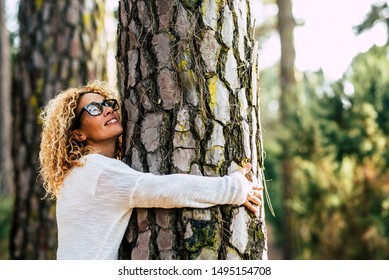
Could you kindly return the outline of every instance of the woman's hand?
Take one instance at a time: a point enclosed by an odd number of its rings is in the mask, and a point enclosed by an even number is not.
[[[251,211],[256,214],[257,218],[260,214],[260,208],[262,196],[261,195],[261,191],[263,188],[256,183],[248,181],[247,179],[247,184],[248,184],[252,187],[246,198],[246,201],[242,204],[246,207]],[[251,167],[252,167],[250,163],[248,163],[238,172],[241,172],[246,178],[246,174],[250,173]]]

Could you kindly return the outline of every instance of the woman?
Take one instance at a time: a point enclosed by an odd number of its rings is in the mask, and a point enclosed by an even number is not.
[[[43,126],[40,156],[41,172],[47,194],[57,199],[58,249],[57,259],[117,259],[118,250],[133,208],[149,208],[153,207],[168,208],[190,207],[203,208],[221,204],[245,205],[248,209],[258,215],[260,200],[260,187],[250,183],[244,175],[249,172],[251,165],[247,165],[239,171],[223,177],[207,177],[179,174],[157,176],[152,174],[139,172],[134,170],[119,160],[120,154],[120,137],[123,131],[119,113],[119,105],[103,82],[93,82],[81,88],[71,88],[60,93],[48,103],[41,115]]]

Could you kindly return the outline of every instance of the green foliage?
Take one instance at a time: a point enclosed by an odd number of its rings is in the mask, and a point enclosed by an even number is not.
[[[296,220],[300,227],[305,227],[305,240],[301,230],[297,232],[296,239],[300,236],[305,250],[296,255],[305,258],[334,259],[384,259],[389,257],[389,244],[387,240],[389,227],[384,221],[384,215],[382,205],[389,194],[388,182],[389,174],[387,157],[383,157],[388,149],[388,133],[385,129],[385,112],[382,100],[387,100],[389,93],[389,82],[386,74],[389,68],[386,48],[373,47],[370,51],[355,58],[348,73],[342,79],[331,85],[331,89],[324,93],[323,97],[316,100],[315,121],[313,125],[319,130],[318,139],[322,152],[318,154],[313,153],[309,161],[302,161],[294,183],[302,190],[294,196],[294,201],[310,211],[296,213]]]
[[[376,4],[372,4],[371,9],[367,15],[365,19],[361,24],[357,25],[354,29],[357,34],[360,34],[374,27],[374,25],[380,22],[384,23],[387,27],[388,33],[388,43],[389,41],[389,8],[388,3],[380,3]]]
[[[326,83],[322,72],[304,74],[304,90],[299,92],[299,104],[287,125],[278,124],[273,126],[274,130],[266,139],[265,148],[267,152],[266,165],[266,177],[274,180],[268,184],[277,189],[270,189],[276,213],[282,212],[282,205],[286,205],[292,212],[289,218],[293,227],[293,257],[300,259],[389,259],[389,225],[387,221],[389,214],[389,114],[386,109],[389,104],[389,68],[388,49],[384,47],[373,47],[368,52],[358,55],[353,61],[348,72],[337,82],[330,84]],[[288,143],[290,149],[288,157],[294,167],[292,175],[293,181],[291,201],[281,201],[280,170],[281,158],[286,155],[279,149],[280,143]],[[270,219],[276,226],[280,233],[284,217],[280,215],[277,221]]]
[[[387,110],[389,103],[389,83],[388,79],[389,75],[389,62],[388,58],[389,54],[387,48],[374,46],[370,49],[368,53],[357,56],[354,60],[352,66],[352,70],[349,79],[352,84],[355,85],[355,102],[361,103],[361,102],[365,101],[370,104],[376,109],[377,117],[377,123],[379,128],[383,130],[385,134],[389,134],[389,111]]]
[[[0,195],[0,259],[8,259],[9,257],[9,251],[8,247],[9,241],[9,237],[11,226],[12,209],[13,203],[13,198],[9,196],[5,197]]]

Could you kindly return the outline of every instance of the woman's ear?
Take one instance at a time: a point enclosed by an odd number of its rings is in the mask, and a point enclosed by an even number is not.
[[[73,130],[72,133],[75,139],[79,142],[84,142],[87,138],[85,134],[80,130],[76,129],[78,130]]]

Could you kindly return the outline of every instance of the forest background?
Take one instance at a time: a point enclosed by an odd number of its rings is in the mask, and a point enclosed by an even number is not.
[[[302,71],[293,66],[293,90],[286,93],[282,85],[283,78],[279,60],[275,59],[273,64],[266,62],[266,57],[282,52],[274,50],[270,52],[263,48],[261,56],[264,62],[261,72],[262,124],[266,155],[265,172],[275,216],[268,211],[266,217],[272,241],[269,245],[269,257],[289,259],[389,259],[389,253],[389,197],[389,151],[388,147],[389,119],[389,73],[388,43],[389,39],[389,9],[386,1],[371,1],[372,4],[352,30],[358,35],[380,26],[387,30],[379,46],[373,45],[366,51],[355,56],[346,70],[338,77],[329,77],[324,68],[313,71]],[[271,34],[280,32],[276,1],[256,1],[252,5],[254,10],[261,9],[256,35],[262,47],[272,39]],[[0,259],[7,259],[13,199],[12,191],[2,185],[0,192]],[[10,29],[13,55],[18,51],[17,29]],[[291,20],[293,30],[304,29],[304,17]],[[345,48],[339,37],[334,44],[334,57],[338,49]],[[8,17],[15,22],[17,15],[9,10]],[[353,6],[344,11],[344,16],[352,12]],[[294,42],[293,38],[289,43],[294,51]],[[283,53],[289,58],[294,54]],[[330,0],[332,4],[336,10],[336,3]],[[297,47],[297,62],[300,54]],[[329,23],[322,23],[334,29]],[[285,173],[290,175],[285,180]]]

